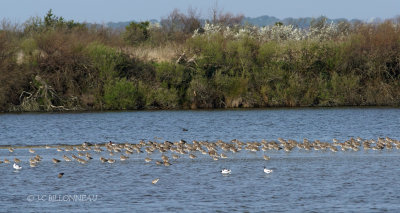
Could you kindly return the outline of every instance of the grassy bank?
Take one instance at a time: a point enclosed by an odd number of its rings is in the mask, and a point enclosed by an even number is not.
[[[54,111],[79,110],[160,109],[176,109],[290,106],[400,106],[400,27],[398,22],[391,20],[376,24],[359,23],[355,24],[346,23],[330,24],[319,18],[309,29],[299,29],[292,26],[285,26],[278,23],[274,26],[259,28],[246,25],[235,25],[234,19],[229,22],[215,22],[201,27],[194,17],[183,16],[181,25],[173,25],[165,19],[161,26],[153,26],[148,23],[133,23],[124,30],[113,30],[100,26],[77,23],[55,16],[50,12],[43,18],[31,18],[20,27],[3,21],[0,34],[0,111]]]

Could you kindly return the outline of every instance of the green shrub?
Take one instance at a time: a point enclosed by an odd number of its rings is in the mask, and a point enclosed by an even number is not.
[[[196,76],[191,82],[186,94],[189,102],[190,102],[190,108],[211,108],[213,107],[216,94],[214,89],[210,83],[205,77],[201,76]]]
[[[210,79],[215,73],[219,69],[224,66],[226,62],[225,59],[225,52],[224,48],[226,42],[222,35],[217,34],[209,37],[196,37],[189,39],[188,43],[188,47],[189,51],[195,54],[199,54],[197,61],[196,60],[198,69],[195,72],[199,74]]]
[[[105,108],[114,110],[139,109],[143,107],[143,98],[137,87],[133,83],[128,81],[125,79],[117,79],[107,83],[104,87],[104,100]]]
[[[185,69],[183,66],[166,62],[162,62],[157,65],[156,70],[156,80],[161,83],[166,84],[168,89],[169,88],[173,87],[175,88],[179,87],[183,80]]]
[[[129,25],[125,27],[125,32],[123,33],[123,37],[126,42],[131,45],[136,45],[145,41],[148,39],[150,34],[148,29],[150,24],[148,21],[144,22],[136,23],[131,21]]]
[[[90,58],[95,69],[98,69],[100,76],[101,79],[106,80],[114,79],[119,74],[115,71],[115,67],[118,63],[122,59],[120,55],[114,48],[106,46],[106,45],[95,42],[90,44],[87,47],[87,51]]]

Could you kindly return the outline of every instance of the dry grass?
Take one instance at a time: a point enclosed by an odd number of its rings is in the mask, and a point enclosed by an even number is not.
[[[127,47],[123,49],[123,52],[127,54],[131,57],[146,61],[165,62],[170,62],[175,60],[182,54],[184,50],[184,46],[183,44],[173,43],[169,43],[158,46],[143,45],[135,47]]]

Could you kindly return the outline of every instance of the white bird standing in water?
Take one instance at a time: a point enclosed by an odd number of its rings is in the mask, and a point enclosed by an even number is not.
[[[273,172],[273,170],[267,169],[265,166],[264,169],[264,173],[268,174]]]
[[[14,169],[18,170],[22,169],[22,167],[18,165],[15,163],[14,162],[13,167]]]
[[[221,170],[221,173],[224,174],[230,174],[231,172],[232,171],[225,168]]]

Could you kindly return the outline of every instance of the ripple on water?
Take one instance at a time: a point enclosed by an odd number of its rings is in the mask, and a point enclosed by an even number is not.
[[[52,158],[62,159],[62,155],[70,155],[77,152],[58,152],[54,149],[35,149],[36,153],[31,155],[26,149],[17,149],[12,153],[0,148],[0,160],[6,157],[11,160],[16,157],[22,160],[22,170],[15,173],[11,164],[0,164],[2,191],[0,195],[0,210],[8,212],[15,210],[36,212],[41,211],[91,211],[110,212],[132,210],[139,212],[249,212],[286,212],[290,211],[311,212],[379,212],[384,211],[399,212],[400,186],[397,179],[400,169],[399,150],[385,151],[336,152],[294,151],[290,153],[279,151],[271,151],[266,153],[272,160],[264,161],[262,152],[249,153],[244,150],[236,154],[228,154],[228,158],[215,161],[199,153],[194,153],[198,158],[190,159],[186,156],[171,161],[172,167],[156,166],[154,161],[161,158],[161,153],[155,153],[150,157],[154,160],[149,163],[144,162],[147,153],[134,154],[125,162],[118,161],[114,164],[102,163],[98,160],[100,156],[109,158],[111,156],[92,153],[94,159],[86,165],[71,162],[51,163]],[[171,141],[188,140],[229,141],[236,138],[245,141],[266,139],[275,141],[279,137],[302,141],[304,137],[313,140],[332,141],[332,137],[341,140],[359,136],[370,139],[387,136],[399,139],[400,119],[395,119],[388,123],[387,118],[398,118],[399,109],[344,109],[310,109],[290,110],[286,109],[256,110],[145,112],[46,114],[0,114],[0,145],[12,145],[79,144],[85,141],[99,143],[111,140],[137,143],[140,139],[153,140],[155,136]],[[90,203],[86,202],[59,202],[39,201],[27,202],[27,195],[82,195],[98,195],[98,201]],[[36,168],[30,168],[27,160],[36,154],[43,156],[43,160]],[[232,174],[227,176],[220,175],[220,169],[225,167],[232,170]],[[264,166],[275,171],[266,175],[263,170]],[[56,176],[61,172],[66,173],[62,179]],[[150,183],[156,178],[161,178],[157,184]],[[119,153],[111,158],[119,159]],[[182,128],[186,128],[190,130],[183,133]]]

